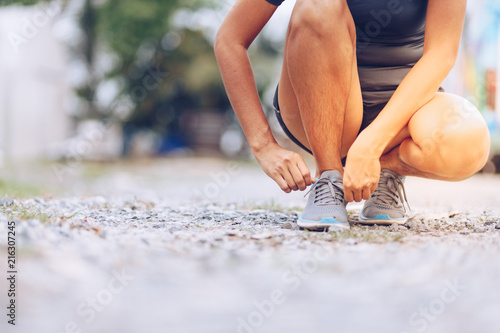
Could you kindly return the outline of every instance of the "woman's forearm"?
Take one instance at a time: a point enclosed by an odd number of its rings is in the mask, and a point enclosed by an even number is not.
[[[377,155],[381,155],[391,140],[397,136],[408,123],[412,116],[424,105],[434,97],[441,84],[446,77],[453,66],[456,56],[451,53],[447,53],[437,50],[425,53],[403,80],[385,107],[378,116],[357,139],[369,144],[373,150]]]
[[[235,112],[252,149],[255,153],[270,143],[276,142],[273,136],[261,105],[250,61],[248,57],[246,48],[242,45],[218,41],[214,49],[228,97]]]

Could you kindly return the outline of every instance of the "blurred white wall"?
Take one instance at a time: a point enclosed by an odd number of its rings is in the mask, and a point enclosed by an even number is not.
[[[497,61],[496,80],[496,106],[497,120],[499,124],[500,122],[500,25],[499,23],[498,30],[498,38],[497,49],[498,47],[497,56]]]
[[[65,48],[53,35],[52,26],[60,11],[60,5],[56,2],[50,7],[14,7],[0,8],[0,162],[11,160],[14,161],[44,158],[51,156],[51,147],[64,140],[69,134],[70,119],[65,109],[70,90],[66,77],[67,69]]]

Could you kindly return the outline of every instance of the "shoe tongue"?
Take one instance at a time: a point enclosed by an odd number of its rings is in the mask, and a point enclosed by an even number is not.
[[[327,178],[331,179],[342,180],[343,178],[341,173],[337,170],[327,170],[322,173],[320,178]]]

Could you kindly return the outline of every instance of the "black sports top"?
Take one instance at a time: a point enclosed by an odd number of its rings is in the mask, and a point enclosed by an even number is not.
[[[357,34],[357,52],[358,68],[364,105],[369,107],[386,103],[409,71],[421,57],[423,53],[424,36],[427,5],[428,0],[346,0],[355,23]],[[284,0],[265,0],[278,7]]]

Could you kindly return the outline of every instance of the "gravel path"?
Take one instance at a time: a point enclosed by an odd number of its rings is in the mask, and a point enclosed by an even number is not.
[[[168,332],[239,333],[262,332],[379,332],[383,333],[452,332],[496,333],[500,331],[500,201],[497,197],[500,178],[481,174],[463,183],[446,183],[415,179],[408,179],[407,192],[413,209],[411,218],[405,226],[369,227],[355,224],[361,205],[349,205],[352,230],[341,233],[311,232],[299,230],[295,224],[297,213],[305,202],[302,192],[284,196],[252,163],[180,159],[146,163],[95,167],[83,166],[53,188],[64,188],[55,195],[21,198],[6,197],[0,200],[0,251],[2,259],[1,271],[6,271],[7,221],[16,221],[18,271],[17,326],[7,325],[5,314],[0,324],[0,332]],[[8,281],[3,278],[0,282],[1,304],[7,304]],[[54,183],[53,174],[44,171],[30,177]]]

